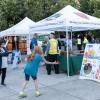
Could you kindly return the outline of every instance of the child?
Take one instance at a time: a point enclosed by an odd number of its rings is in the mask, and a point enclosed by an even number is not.
[[[42,50],[39,46],[35,46],[34,50],[30,56],[28,56],[27,60],[28,60],[24,70],[25,76],[25,82],[23,86],[23,88],[19,95],[20,97],[24,97],[28,96],[24,93],[24,89],[25,89],[28,82],[30,78],[30,75],[34,81],[35,88],[36,94],[34,95],[38,96],[42,95],[41,94],[39,91],[37,79],[37,74],[39,65],[42,60],[46,61],[45,62],[45,63],[52,64],[59,64],[56,62],[49,62],[45,60],[42,54],[43,54],[42,51]]]

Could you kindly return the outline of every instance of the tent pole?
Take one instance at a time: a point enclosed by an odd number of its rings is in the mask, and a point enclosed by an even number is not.
[[[29,34],[27,37],[27,55],[30,54],[30,31]]]
[[[68,51],[69,53],[68,46],[68,34],[67,23],[66,24],[66,33],[67,45],[67,74],[69,78],[69,56]]]
[[[29,50],[30,48],[30,32],[29,34]]]
[[[14,38],[15,46],[16,51],[17,49],[17,39],[16,34]]]
[[[72,43],[72,25],[71,28],[71,52],[72,50],[72,46],[73,48]]]

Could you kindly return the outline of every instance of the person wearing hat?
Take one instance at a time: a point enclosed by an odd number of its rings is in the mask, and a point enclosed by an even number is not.
[[[6,48],[4,43],[3,43],[1,44],[0,45],[0,69],[1,81],[1,85],[5,85],[3,86],[7,85],[5,83],[6,73],[8,65],[7,62],[8,52]]]

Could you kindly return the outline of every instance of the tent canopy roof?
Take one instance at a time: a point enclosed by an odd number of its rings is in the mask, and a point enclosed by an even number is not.
[[[15,35],[13,36],[18,35],[29,34],[30,25],[31,26],[36,23],[27,17],[24,18],[24,19],[17,24],[13,26],[10,28],[9,28],[6,30],[0,32],[0,36],[4,36]]]
[[[66,27],[68,31],[80,31],[89,30],[100,29],[100,19],[86,14],[76,9],[69,5],[63,8],[63,9],[52,15],[51,16],[44,19],[36,23],[35,25],[31,26],[31,31],[39,31],[44,30],[59,31],[66,31]]]

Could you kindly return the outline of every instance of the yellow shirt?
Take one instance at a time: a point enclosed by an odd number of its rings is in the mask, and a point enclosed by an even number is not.
[[[85,37],[83,42],[84,44],[88,43],[87,37],[86,39]]]
[[[77,44],[81,44],[81,39],[77,39]]]
[[[57,54],[58,52],[58,46],[57,48],[58,44],[58,41],[55,39],[50,39],[49,43],[50,41],[50,45],[49,54]]]

